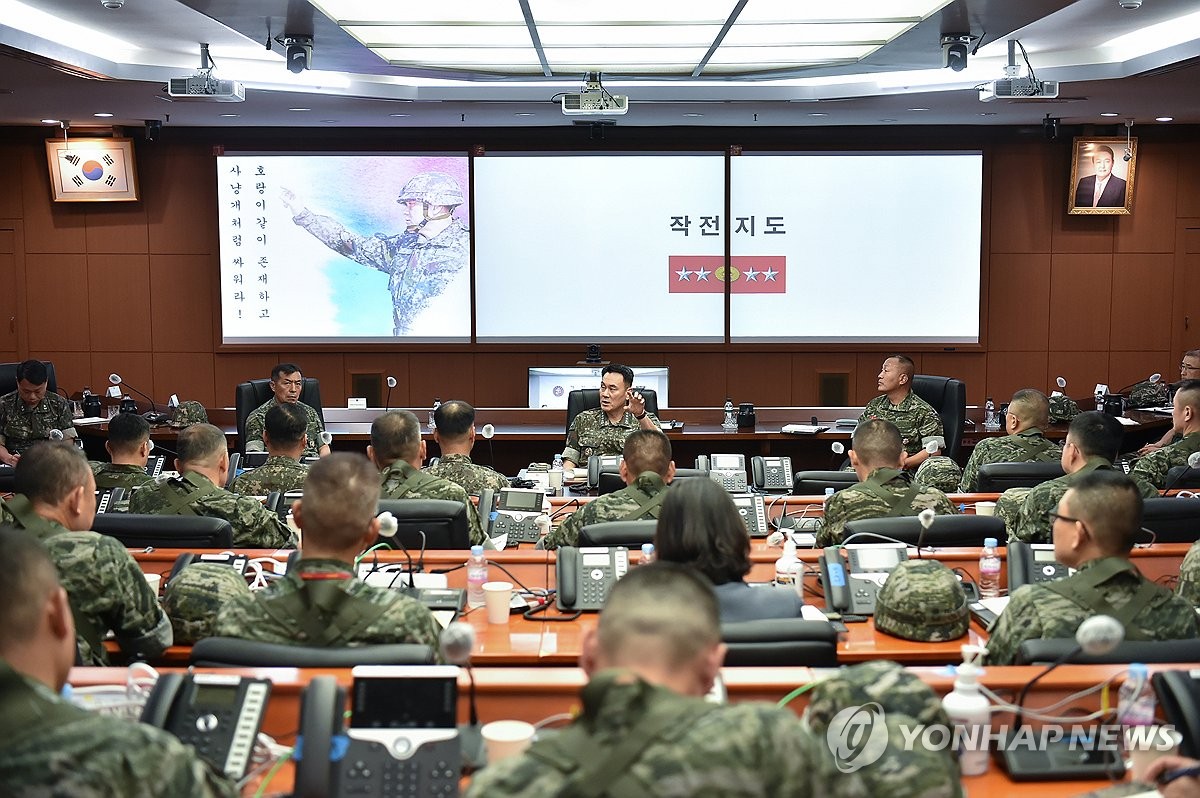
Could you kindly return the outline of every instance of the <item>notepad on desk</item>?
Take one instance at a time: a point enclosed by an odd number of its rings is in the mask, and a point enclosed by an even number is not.
[[[796,434],[800,435],[811,434],[816,434],[827,430],[828,426],[821,425],[801,424],[788,424],[781,427],[781,432],[788,434]]]

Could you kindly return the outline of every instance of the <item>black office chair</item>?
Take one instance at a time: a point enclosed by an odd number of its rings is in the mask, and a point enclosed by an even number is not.
[[[317,647],[270,643],[226,637],[210,637],[195,642],[189,657],[189,665],[203,667],[284,667],[341,668],[359,665],[413,665],[432,664],[435,660],[430,646],[415,644],[387,644],[341,647]]]
[[[1164,484],[1173,490],[1193,490],[1200,489],[1200,469],[1194,468],[1184,465],[1180,465],[1168,469]]]
[[[577,389],[571,391],[568,396],[566,423],[566,429],[568,433],[575,417],[584,410],[600,407],[599,389]],[[637,388],[636,390],[644,397],[646,412],[658,415],[658,409],[656,389]]]
[[[0,493],[6,494],[14,492],[15,488],[14,466],[0,465]]]
[[[1192,663],[1200,661],[1200,639],[1188,639],[1161,641],[1124,641],[1109,653],[1098,655],[1091,655],[1080,652],[1072,656],[1067,661],[1074,664],[1121,664],[1134,662],[1147,663]],[[1015,663],[1020,665],[1051,664],[1079,646],[1075,638],[1054,638],[1050,639],[1032,639],[1023,641],[1017,651]]]
[[[377,507],[379,512],[391,512],[398,522],[397,534],[391,540],[381,537],[378,542],[385,542],[399,549],[401,544],[412,553],[423,550],[465,550],[470,548],[470,530],[466,504],[457,501],[434,499],[381,499]]]
[[[829,622],[794,618],[768,619],[721,624],[722,638],[727,647],[724,665],[728,667],[751,666],[786,666],[837,667],[837,633]]]
[[[238,439],[238,451],[244,454],[246,440],[245,431],[247,418],[252,412],[271,398],[270,379],[254,379],[237,385],[235,389],[235,402]],[[323,409],[320,396],[319,379],[304,376],[299,401],[314,408],[320,418],[324,422]]]
[[[1200,681],[1193,677],[1191,670],[1170,670],[1157,672],[1151,676],[1151,681],[1166,720],[1182,734],[1183,739],[1180,746],[1180,754],[1194,758],[1200,756]]]
[[[942,547],[961,546],[982,546],[985,539],[990,537],[1002,541],[1006,539],[1005,526],[1000,518],[993,516],[963,515],[938,515],[928,530],[923,530],[918,517],[863,519],[848,522],[845,527],[843,541],[856,533],[869,533],[899,540],[911,546],[916,546],[919,539],[922,546]],[[882,542],[865,536],[851,543]]]
[[[1033,487],[1047,481],[1063,476],[1064,472],[1059,460],[1042,462],[1011,463],[1007,462],[985,464],[979,468],[977,491],[981,493],[1001,493],[1011,488],[1024,487]]]
[[[1200,498],[1182,498],[1171,496],[1144,499],[1142,527],[1154,534],[1154,543],[1192,543],[1200,539]]]
[[[602,470],[599,475],[597,489],[599,494],[603,495],[623,489],[627,486],[617,471]],[[672,484],[676,481],[683,479],[696,478],[709,478],[708,472],[702,469],[686,468],[677,468],[674,475]]]
[[[219,518],[196,516],[141,514],[125,513],[105,513],[95,515],[91,529],[98,533],[116,538],[129,548],[170,548],[215,549],[231,548],[233,544],[233,532],[229,521]]]
[[[17,389],[17,370],[20,365],[19,361],[10,363],[0,363],[0,396],[13,392]],[[42,361],[47,369],[47,393],[57,393],[57,384],[54,364],[49,361]]]
[[[813,471],[799,471],[795,475],[791,494],[808,496],[815,495],[819,496],[824,494],[827,487],[832,487],[836,492],[858,483],[859,479],[856,473],[852,471],[830,471],[817,470]]]
[[[615,547],[623,546],[639,550],[644,543],[653,543],[657,524],[657,519],[646,519],[642,520],[632,520],[600,522],[583,526],[579,532],[578,547],[593,546]]]
[[[932,405],[939,415],[943,426],[946,444],[943,454],[957,461],[962,438],[963,426],[966,416],[966,386],[961,380],[940,376],[914,375],[912,382],[912,390],[919,397]]]

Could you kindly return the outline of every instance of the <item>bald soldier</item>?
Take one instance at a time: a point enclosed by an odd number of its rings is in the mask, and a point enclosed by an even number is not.
[[[1005,415],[1005,427],[1008,434],[1003,437],[982,439],[974,447],[963,474],[959,487],[959,492],[972,493],[978,491],[978,476],[980,467],[987,464],[1008,462],[1019,463],[1059,461],[1061,454],[1061,446],[1045,437],[1043,430],[1050,425],[1050,404],[1044,393],[1034,389],[1022,389],[1013,394]]]
[[[1173,429],[1183,436],[1180,440],[1145,455],[1134,464],[1131,475],[1138,477],[1162,490],[1167,487],[1167,472],[1175,466],[1186,466],[1190,455],[1200,450],[1200,379],[1190,379],[1180,383],[1173,400],[1172,411]]]

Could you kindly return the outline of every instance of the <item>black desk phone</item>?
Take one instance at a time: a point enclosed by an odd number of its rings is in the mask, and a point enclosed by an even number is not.
[[[581,548],[563,547],[558,550],[556,561],[557,607],[564,610],[600,610],[613,584],[629,571],[629,549],[621,547],[585,547]]]

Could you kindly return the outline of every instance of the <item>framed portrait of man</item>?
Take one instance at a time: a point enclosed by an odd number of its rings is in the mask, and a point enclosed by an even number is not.
[[[1076,137],[1073,142],[1072,170],[1068,192],[1068,214],[1083,215],[1129,215],[1132,210],[1137,147],[1137,138]]]

